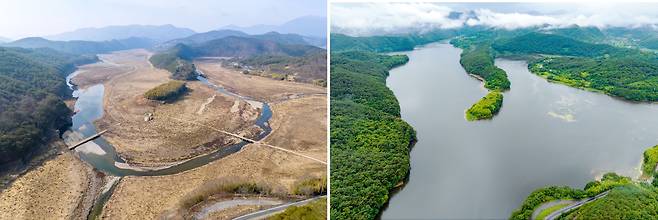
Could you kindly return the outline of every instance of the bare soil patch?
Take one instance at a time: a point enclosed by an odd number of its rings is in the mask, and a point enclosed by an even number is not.
[[[200,60],[194,62],[197,68],[203,72],[209,80],[215,84],[220,85],[224,87],[231,92],[250,97],[259,100],[270,102],[275,102],[284,100],[302,95],[319,94],[326,94],[326,88],[310,84],[285,81],[245,74],[235,70],[222,67],[220,61],[206,60]]]
[[[0,194],[0,219],[41,219],[45,218],[56,219],[65,219],[84,218],[90,207],[86,203],[95,196],[95,189],[93,185],[96,180],[95,173],[92,168],[77,158],[70,152],[66,152],[46,162],[41,166],[30,171],[20,177],[7,189]]]

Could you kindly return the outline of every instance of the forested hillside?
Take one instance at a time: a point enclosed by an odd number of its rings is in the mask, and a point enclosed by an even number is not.
[[[553,34],[562,36],[570,38],[577,40],[593,43],[599,42],[603,41],[606,37],[602,31],[596,27],[588,27],[573,26],[569,27],[550,29],[544,32],[549,34]]]
[[[273,41],[247,37],[239,37],[231,36],[210,41],[197,45],[192,45],[190,46],[197,56],[208,56],[231,57],[245,57],[257,55],[273,55],[302,56],[324,51],[323,49],[308,45],[294,44],[284,44]]]
[[[36,49],[6,48],[0,47],[0,164],[22,159],[32,150],[45,143],[54,129],[65,130],[70,124],[70,111],[63,102],[62,98],[70,95],[65,82],[66,75],[74,70],[76,65],[97,61],[95,57],[89,56],[84,57],[60,53],[50,49]]]
[[[646,56],[639,55],[635,56],[625,56],[605,58],[565,57],[543,58],[529,62],[529,69],[534,73],[547,78],[549,80],[559,82],[570,86],[600,91],[610,95],[616,96],[635,101],[658,101],[658,60]]]
[[[391,90],[386,87],[385,82],[389,69],[407,62],[408,58],[404,55],[388,56],[365,52],[352,51],[332,54],[331,59],[331,171],[332,188],[331,213],[332,219],[374,219],[388,199],[390,190],[403,180],[409,171],[409,152],[416,135],[414,129],[401,119],[399,105]]]
[[[354,37],[341,34],[331,34],[330,40],[332,51],[336,52],[341,51],[357,50],[379,52],[386,52],[412,50],[416,46],[433,42],[449,38],[455,34],[454,31],[435,31],[423,34],[411,34],[396,36],[380,36],[358,37]]]
[[[129,38],[120,40],[102,41],[51,41],[43,38],[35,37],[30,37],[11,42],[0,46],[11,47],[34,48],[50,48],[64,53],[81,54],[92,54],[107,53],[113,51],[140,48],[150,48],[155,44],[152,40],[144,38]]]
[[[507,77],[505,71],[499,68],[494,65],[494,56],[490,45],[483,43],[481,44],[473,45],[469,45],[462,48],[463,50],[461,56],[460,62],[467,73],[479,76],[484,79],[485,87],[490,90],[505,90],[510,89],[511,84]]]
[[[495,50],[502,52],[529,54],[548,54],[553,55],[576,56],[597,57],[595,56],[611,55],[629,52],[625,49],[619,48],[604,44],[594,44],[580,41],[567,37],[556,35],[533,32],[527,34],[509,39],[501,39],[496,41],[492,46]]]
[[[187,46],[183,44],[179,44],[174,47],[166,51],[162,52],[152,55],[149,60],[155,67],[167,70],[172,74],[171,78],[178,80],[193,80],[196,76],[194,64],[190,61],[194,56],[193,51]]]
[[[326,84],[326,50],[318,47],[297,43],[304,40],[298,35],[288,34],[268,33],[261,35],[246,36],[242,37],[232,36],[231,33],[222,33],[229,36],[200,43],[184,44],[180,43],[170,49],[154,54],[150,60],[156,67],[166,69],[173,74],[173,79],[186,80],[193,79],[195,75],[195,68],[191,62],[194,58],[203,57],[232,57],[231,61],[250,67],[248,72],[254,68],[280,75],[296,75],[295,81],[316,83],[322,85]],[[202,38],[198,36],[194,39]]]
[[[532,33],[509,39],[502,39],[493,44],[493,48],[507,55],[532,55],[529,59],[529,69],[534,73],[553,81],[575,87],[593,90],[635,101],[658,101],[658,54],[631,49],[621,48],[603,44],[593,44],[555,35]]]

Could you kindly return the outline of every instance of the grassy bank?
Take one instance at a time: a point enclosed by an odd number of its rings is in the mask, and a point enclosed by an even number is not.
[[[179,208],[186,210],[190,209],[193,206],[206,200],[211,196],[218,194],[246,194],[263,195],[267,195],[271,194],[271,189],[263,184],[234,180],[217,180],[213,181],[209,181],[200,187],[196,189],[182,198],[179,202]]]
[[[326,198],[322,198],[302,206],[294,206],[287,208],[284,212],[280,213],[268,218],[268,220],[297,220],[301,219],[306,220],[322,220],[327,219],[327,215],[326,211],[327,203]]]
[[[310,179],[304,180],[295,185],[293,190],[293,194],[298,195],[310,196],[325,195],[327,190],[327,182],[326,178],[312,178],[314,179]]]
[[[470,121],[476,120],[489,119],[496,115],[502,106],[503,98],[502,92],[494,91],[489,93],[481,99],[470,108],[466,112],[466,119]]]

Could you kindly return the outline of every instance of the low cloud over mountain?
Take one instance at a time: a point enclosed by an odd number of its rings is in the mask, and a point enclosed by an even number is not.
[[[336,3],[331,5],[332,15],[332,28],[334,32],[356,35],[367,35],[387,33],[398,33],[436,29],[457,28],[467,26],[485,26],[508,29],[542,26],[564,27],[573,25],[584,26],[592,26],[601,28],[612,27],[632,27],[645,26],[658,28],[658,4],[639,4],[629,5],[604,3],[594,6],[588,6],[577,4],[543,4],[538,8],[539,4],[509,4],[509,8],[501,7],[499,3],[495,8],[480,4],[450,4],[428,3]],[[535,11],[540,7],[544,11]]]

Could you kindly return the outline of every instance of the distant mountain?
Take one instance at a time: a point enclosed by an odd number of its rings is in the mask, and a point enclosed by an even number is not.
[[[576,25],[570,27],[553,29],[546,30],[545,33],[554,34],[562,36],[571,38],[577,40],[588,42],[599,42],[603,41],[606,37],[597,27],[580,27]]]
[[[195,34],[193,30],[186,28],[180,28],[169,24],[157,26],[155,25],[134,25],[114,26],[110,26],[98,28],[84,28],[55,35],[47,36],[45,38],[52,40],[68,41],[73,40],[98,41],[103,41],[123,39],[136,37],[141,38],[148,38],[160,42],[162,42],[174,39],[186,37]]]
[[[50,48],[62,52],[76,54],[92,54],[105,53],[118,50],[122,50],[138,48],[150,48],[155,44],[152,40],[144,38],[130,38],[119,40],[103,41],[99,42],[93,41],[53,41],[37,37],[29,37],[31,38],[26,38],[0,45],[7,47],[36,48]]]
[[[324,51],[323,49],[314,46],[297,44],[285,44],[269,40],[247,37],[230,36],[223,38],[209,41],[199,45],[190,46],[191,52],[192,50],[195,56],[241,57],[245,57],[259,55],[283,55],[296,57]]]
[[[187,44],[180,43],[166,50],[162,50],[152,56],[149,61],[155,66],[167,70],[172,73],[172,78],[188,80],[195,78],[196,72],[192,60],[199,57],[232,57],[231,62],[238,62],[266,71],[274,77],[278,77],[292,75],[295,81],[313,83],[320,85],[325,85],[326,79],[326,50],[321,48],[305,44],[299,44],[305,42],[304,38],[295,34],[281,34],[274,32],[260,35],[229,36],[201,43]]]
[[[628,51],[621,48],[617,48],[606,44],[597,44],[589,43],[558,35],[533,32],[509,39],[504,39],[496,41],[492,46],[496,51],[526,54],[548,54],[555,55],[578,56],[585,56],[590,57],[599,56],[607,54],[616,54]]]
[[[0,43],[9,42],[11,41],[11,39],[3,37],[0,36]]]
[[[170,48],[178,44],[184,44],[189,45],[200,44],[209,41],[226,37],[231,36],[247,36],[249,35],[241,31],[229,30],[216,30],[207,32],[194,34],[183,38],[175,39],[165,42],[156,46],[156,48],[161,49],[165,49]]]
[[[280,25],[257,25],[245,27],[231,25],[220,28],[221,29],[228,29],[241,31],[250,34],[262,34],[273,31],[285,34],[292,33],[307,36],[320,37],[322,38],[327,36],[326,27],[327,21],[326,17],[312,16],[304,16],[292,20]]]
[[[217,30],[208,32],[195,34],[188,37],[171,40],[157,45],[155,49],[162,50],[171,48],[179,44],[183,44],[193,46],[202,44],[210,41],[228,37],[243,37],[271,41],[282,44],[290,44],[311,45],[319,47],[324,47],[326,44],[326,38],[301,36],[297,34],[283,34],[276,32],[269,32],[262,34],[250,35],[240,31],[230,30]]]

